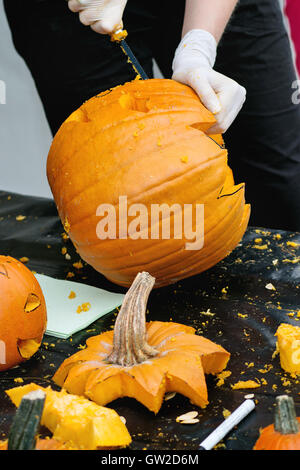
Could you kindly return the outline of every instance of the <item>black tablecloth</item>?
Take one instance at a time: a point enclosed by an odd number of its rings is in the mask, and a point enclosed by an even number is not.
[[[274,355],[276,344],[275,332],[280,323],[285,322],[300,326],[300,277],[299,248],[295,244],[300,243],[300,234],[256,228],[249,228],[242,241],[232,254],[209,271],[167,287],[155,290],[150,294],[148,320],[171,320],[195,327],[198,333],[221,345],[232,354],[227,368],[231,373],[222,386],[218,386],[218,377],[207,376],[209,404],[205,410],[199,409],[200,422],[192,425],[183,425],[176,422],[176,417],[185,412],[197,409],[188,399],[178,394],[170,400],[165,401],[160,411],[156,416],[136,401],[128,398],[120,399],[108,405],[127,419],[127,427],[133,439],[130,449],[196,450],[200,442],[224,419],[223,414],[232,411],[243,402],[245,395],[253,393],[257,404],[255,410],[225,438],[220,449],[235,450],[251,450],[258,436],[260,428],[273,422],[275,396],[287,393],[295,399],[298,417],[300,413],[299,379],[293,378],[281,369],[278,355]],[[36,272],[63,279],[72,271],[72,280],[83,282],[116,292],[126,292],[123,288],[114,285],[86,264],[79,270],[72,267],[79,257],[70,241],[64,241],[61,235],[63,231],[53,200],[0,192],[0,253],[17,258],[28,257],[27,266]],[[115,316],[111,313],[98,320],[87,329],[66,340],[45,336],[42,347],[29,361],[18,367],[0,374],[0,437],[4,438],[7,434],[15,409],[3,391],[19,384],[14,379],[21,377],[25,384],[33,381],[41,385],[53,385],[50,379],[65,357],[77,351],[87,338],[112,327]],[[261,382],[259,389],[235,390],[231,386],[241,380],[251,380]],[[60,250],[65,246],[72,258],[67,260]],[[16,220],[18,215],[27,216],[22,220]],[[271,283],[276,290],[266,288]]]

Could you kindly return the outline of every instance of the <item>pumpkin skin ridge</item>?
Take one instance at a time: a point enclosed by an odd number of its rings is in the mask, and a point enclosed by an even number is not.
[[[195,264],[193,269],[185,272],[183,275],[182,271],[177,274],[176,278],[174,274],[163,280],[156,281],[156,285],[153,287],[158,288],[166,286],[196,275],[200,274],[205,271],[211,268],[224,259],[224,256],[223,256],[217,260],[219,261],[213,261],[207,265],[204,269],[202,266],[205,260],[201,260],[200,262]],[[115,277],[110,277],[103,274],[108,280],[124,287],[128,287],[129,283],[119,279],[117,281]],[[249,212],[246,216],[245,221],[245,225],[247,225],[250,215],[250,209]],[[232,252],[234,248],[228,250],[228,252],[225,257],[229,256],[231,252]],[[241,239],[239,235],[237,243]],[[201,266],[200,271],[198,266]]]
[[[114,240],[110,240],[108,239],[107,240],[103,240],[101,241],[107,245],[110,244],[113,244]],[[94,246],[98,246],[101,242],[97,241],[99,242],[93,243],[89,243],[88,246],[90,247]],[[243,189],[244,187],[243,183],[241,183],[239,188],[238,191],[235,191],[235,194]],[[215,226],[212,226],[210,230],[206,232],[206,235],[212,231],[214,228],[215,230]],[[77,241],[76,240],[77,246],[82,246],[82,243],[81,243]],[[140,202],[139,199],[133,199],[132,202]],[[145,250],[139,250],[137,253],[143,252]],[[213,214],[212,216],[205,220],[210,220],[210,218],[213,218]],[[82,220],[86,220],[86,218],[91,217],[91,215],[90,215]],[[164,243],[164,240],[161,240],[161,243]],[[72,224],[72,226],[77,225],[77,222],[76,224]],[[166,245],[168,242],[169,241],[165,241]],[[192,201],[196,203],[198,202],[196,201]],[[116,258],[120,258],[118,255]],[[173,219],[173,216],[170,217]],[[112,258],[113,260],[113,257],[109,257]]]
[[[112,244],[114,240],[109,239],[105,239],[105,240],[93,242],[89,242],[88,245],[89,249],[91,247],[96,247],[102,243],[107,245]],[[81,219],[80,221],[72,222],[72,227],[73,228],[77,226],[79,222],[85,221],[92,218],[94,214],[89,214],[89,215]],[[136,204],[134,203],[139,203],[142,201],[136,196],[132,198],[127,201]],[[84,246],[80,241],[76,240],[77,247]],[[161,186],[156,186],[151,188],[151,190],[156,189]],[[168,184],[172,184],[174,180],[170,180]],[[171,219],[175,218],[172,214]],[[118,207],[115,205],[113,205],[114,208]],[[193,201],[193,203],[197,203],[197,201]],[[215,191],[218,190],[216,186]],[[73,232],[71,228],[70,232]],[[149,190],[150,194],[151,196],[151,192]],[[64,218],[62,214],[62,219]],[[218,199],[218,196],[215,198]]]
[[[208,256],[207,254],[203,260],[202,258],[201,262],[206,262],[209,266],[209,260],[211,256],[212,256],[216,257],[216,253],[218,253],[218,251],[224,251],[224,245],[220,244],[220,248],[216,251],[214,248],[214,245],[211,244],[212,248],[211,247],[211,251]],[[152,258],[151,262],[147,263],[143,263],[143,268],[147,269],[148,264],[153,264],[153,262],[158,261],[158,262],[162,259],[161,255],[160,257],[156,258],[157,259]],[[102,272],[106,274],[104,274],[109,280],[108,273],[112,271],[113,273],[116,269],[103,269]],[[168,257],[174,255],[179,250],[175,250],[174,252],[169,253],[165,256],[162,258],[167,258]],[[195,257],[195,252],[192,250],[185,250],[191,252],[191,255],[186,257],[190,258]],[[121,274],[123,271],[128,269],[129,265],[125,266],[127,267],[122,268],[118,268],[118,270]],[[137,273],[140,270],[141,266],[133,265],[132,267],[134,268]],[[218,226],[213,226],[211,230],[208,232],[213,232],[214,230],[218,230]],[[163,275],[163,271],[157,271],[157,272],[160,276]],[[189,265],[189,268],[193,268],[197,263],[193,263],[195,264]],[[229,215],[232,214],[233,210],[231,210],[225,215]],[[225,229],[222,233],[223,237],[227,233]],[[229,223],[227,229],[231,231],[231,227]],[[168,264],[168,266],[176,266],[176,264]],[[180,261],[176,263],[178,264],[182,263]],[[226,255],[227,256],[228,256],[232,250]],[[239,201],[237,201],[236,204],[237,206]],[[149,270],[153,272],[153,269]],[[207,236],[208,231],[205,235]],[[124,284],[126,286],[127,284],[128,283]],[[249,216],[250,218],[250,214],[249,212]],[[224,258],[220,258],[220,260]],[[243,225],[242,222],[241,225]]]
[[[98,241],[95,243],[89,243],[88,246],[91,247],[96,247],[101,244],[113,244],[114,240],[108,239],[104,240]],[[238,188],[234,193],[233,195],[235,195],[239,192],[244,189],[245,185],[242,183],[238,185],[233,186]],[[216,226],[212,226],[211,229],[206,232],[206,235],[215,229],[216,229]],[[147,250],[148,248],[136,251],[136,253],[142,253],[142,252]],[[140,202],[139,199],[133,199],[132,201],[133,203]],[[161,240],[162,245],[163,243],[168,244],[169,240],[163,241],[165,240]],[[82,243],[76,241],[77,246],[82,246]],[[120,255],[116,255],[115,259],[120,259]],[[91,215],[90,215],[81,220],[86,220],[86,219],[91,217]],[[232,208],[230,208],[230,209],[226,215],[232,212]],[[170,220],[174,219],[174,218],[173,214],[170,218]],[[78,224],[74,223],[73,222],[72,227],[73,227]],[[110,256],[111,259],[114,259],[114,257]],[[193,201],[193,203],[197,203],[197,201]],[[119,267],[120,271],[123,269]],[[118,237],[117,240],[121,240]],[[231,196],[231,193],[230,195],[227,196]],[[218,195],[217,200],[219,197]],[[228,195],[223,195],[226,196]],[[161,258],[156,258],[159,259]]]
[[[228,256],[229,256],[232,251],[233,251],[234,247],[230,248],[228,248],[228,252],[225,257],[223,256],[219,258],[217,262],[213,261],[207,264],[207,268],[199,270],[199,266],[200,266],[206,261],[207,263],[207,258],[204,259],[206,260],[202,260],[198,263],[194,264],[192,269],[190,269],[184,273],[185,274],[174,282],[176,282],[181,279],[185,279],[194,275],[200,274],[214,266]],[[157,287],[161,287],[162,286],[167,285],[166,282],[169,283],[168,278],[165,278],[164,280],[158,283],[157,282]],[[245,226],[246,224],[247,226],[250,215],[250,211],[247,215],[246,213]],[[237,243],[241,240],[240,234]],[[182,276],[182,270],[180,274]],[[231,244],[231,246],[236,244],[234,243],[235,244]]]
[[[199,168],[204,167],[208,164],[206,163],[211,163],[212,159],[208,162],[204,162],[203,164],[191,168],[191,171],[185,172],[178,175],[177,174],[175,178],[163,181],[163,184],[158,184],[147,189],[143,195],[143,196],[147,193],[151,193],[159,188],[163,187],[164,184],[168,185],[174,183],[178,179],[180,180],[184,176],[185,176],[189,173],[196,173]],[[127,199],[128,203],[133,203],[133,204],[142,202],[140,199],[141,195],[135,195]],[[72,228],[76,226],[80,222],[93,217],[93,214],[90,214],[76,222],[72,222]],[[94,243],[89,243],[89,246],[97,246],[100,242]],[[117,203],[111,204],[114,208],[117,208],[119,202],[115,202]],[[108,243],[112,240],[107,239],[102,241]],[[79,242],[76,242],[78,246],[83,245]],[[216,159],[221,158],[220,154]],[[217,199],[220,197],[218,195]],[[217,190],[217,187],[214,189]]]
[[[211,262],[215,263],[210,265],[209,259],[210,261],[210,259],[212,255],[215,259],[219,258],[215,255],[220,251],[224,252],[224,244],[223,246],[218,249],[220,250],[213,250],[213,247],[209,254],[205,256],[205,259],[201,258],[199,262],[199,264],[197,260],[194,264],[189,264],[189,271],[191,271],[203,263],[205,263],[210,267],[217,263],[213,261]],[[161,276],[163,275],[163,271],[157,271],[155,272]],[[226,256],[228,256],[233,249],[228,248],[228,252]],[[177,252],[175,250],[173,253],[166,255],[166,257],[171,256]],[[196,255],[193,256],[194,252],[191,250],[185,250],[187,251],[191,251],[191,258],[195,256]],[[139,266],[134,265],[134,269],[137,270],[139,269]],[[232,240],[231,238],[228,242],[229,247],[231,244]],[[250,213],[248,215],[246,212],[246,220],[248,220]],[[167,276],[164,276],[164,281],[168,279]],[[182,275],[183,270],[177,273]],[[223,256],[223,258],[221,257],[218,262],[225,258]],[[108,270],[102,271],[108,273]],[[174,264],[170,264],[170,266],[174,266]],[[122,271],[120,268],[119,272],[121,273]],[[245,225],[242,222],[241,226]],[[143,263],[143,266],[145,266],[145,263]],[[160,259],[162,258],[158,258],[158,260]],[[177,264],[181,264],[180,262]],[[246,221],[243,222],[246,223]],[[150,270],[153,271],[153,269]]]
[[[178,333],[173,334],[165,338],[159,343],[154,342],[150,340],[149,339],[147,335],[147,338],[151,345],[155,346],[155,348],[159,349],[159,350],[164,347],[165,343],[171,340],[171,338],[176,337],[187,333],[182,332],[178,332]]]
[[[143,196],[147,193],[153,192],[163,186],[172,183],[185,177],[190,173],[196,172],[200,172],[200,170],[217,160],[223,158],[227,155],[227,152],[224,150],[216,156],[197,165],[196,164],[187,171],[187,170],[182,169],[183,171],[172,178],[163,180],[159,183],[151,186],[144,191]],[[74,201],[78,198],[82,198],[84,193],[94,188],[102,179],[105,180],[110,174],[106,174],[103,178],[98,178],[90,185],[78,193],[68,201],[68,205],[65,205],[64,212],[68,212],[70,210],[68,206],[73,204],[74,206]],[[81,223],[92,216],[94,214],[89,214],[76,222],[72,222],[71,226],[72,228]],[[137,195],[128,199],[127,198],[128,203],[134,203],[136,196],[138,202],[141,195]],[[128,160],[128,163],[121,168],[129,167],[133,162]],[[159,154],[160,150],[155,151],[151,153],[153,155]],[[115,209],[119,202],[115,202],[117,203],[111,204]],[[97,246],[99,242],[93,244],[89,244],[89,246]],[[145,154],[140,157],[146,159]],[[80,243],[76,242],[80,247]],[[111,174],[114,173],[112,169]],[[72,232],[72,229],[69,231]]]
[[[215,254],[216,252],[213,245],[211,243],[212,247],[211,250],[205,257],[206,261],[207,259],[208,261],[210,254]],[[174,255],[177,252],[182,250],[182,245],[179,251],[177,247],[173,252],[169,252],[164,256],[167,257]],[[207,238],[207,235],[214,231],[215,227],[217,226],[212,226],[211,229],[206,232],[205,235]],[[128,265],[124,268],[118,268],[118,272],[122,273],[122,271],[126,269],[127,270],[131,265],[127,264]],[[156,258],[152,258],[151,264],[155,263],[154,262],[162,259],[161,255],[160,257]],[[187,251],[191,251],[191,255],[190,256],[186,255],[186,258],[194,258],[194,254],[192,250],[184,250]],[[233,206],[229,212],[228,212],[224,218],[224,219],[228,216],[233,212],[234,206]],[[160,245],[164,245],[162,244],[168,245],[168,240],[164,242],[162,239]],[[141,253],[146,250],[139,250],[135,252],[141,254]],[[169,266],[175,267],[176,263],[172,264],[169,264]],[[161,275],[163,275],[163,271],[156,271]],[[143,266],[147,267],[147,263],[143,263]],[[137,266],[136,264],[131,266],[136,268]],[[189,240],[185,239],[186,242],[189,242]],[[239,201],[237,201],[236,204],[237,205]],[[177,263],[180,264],[180,261]],[[139,270],[140,266],[138,266]]]

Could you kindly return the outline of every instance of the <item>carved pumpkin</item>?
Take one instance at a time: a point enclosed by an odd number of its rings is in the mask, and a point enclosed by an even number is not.
[[[39,284],[32,272],[22,263],[11,257],[7,256],[0,256],[0,290],[1,294],[0,311],[0,371],[8,369],[30,358],[38,349],[41,343],[46,327],[47,317],[45,300]]]
[[[54,138],[48,157],[47,170],[48,178],[62,222],[81,257],[110,280],[120,285],[130,286],[137,273],[146,270],[156,278],[156,287],[173,283],[179,280],[199,273],[213,266],[229,254],[242,238],[248,223],[250,208],[244,201],[244,184],[235,185],[231,171],[227,164],[227,152],[219,143],[223,141],[221,135],[209,137],[206,133],[216,119],[202,104],[192,89],[175,81],[165,79],[135,80],[103,93],[86,102],[65,121]],[[204,216],[201,210],[204,206]]]
[[[126,396],[134,398],[156,414],[159,410],[165,393],[175,391],[187,396],[196,406],[205,407],[208,403],[208,398],[205,374],[217,374],[225,368],[230,355],[220,346],[203,337],[196,336],[194,328],[180,324],[156,321],[145,324],[146,301],[155,281],[147,272],[139,273],[125,297],[116,321],[114,331],[109,331],[88,339],[87,348],[76,353],[64,361],[52,379],[59,385],[71,393],[84,395],[99,404],[104,405],[118,398]]]
[[[88,450],[92,450],[108,448],[112,449],[126,446],[130,444],[131,438],[129,433],[125,425],[116,411],[111,409],[102,407],[82,397],[75,396],[64,391],[56,392],[49,387],[44,388],[32,383],[27,385],[13,388],[6,391],[13,403],[18,407],[22,401],[23,397],[34,391],[44,392],[46,395],[46,400],[42,415],[41,424],[47,427],[53,434],[53,438],[59,441],[69,448]]]
[[[283,395],[276,398],[276,406],[275,410],[274,423],[262,429],[259,437],[255,445],[253,450],[300,450],[300,417],[296,418],[296,413],[293,398],[286,395]]]

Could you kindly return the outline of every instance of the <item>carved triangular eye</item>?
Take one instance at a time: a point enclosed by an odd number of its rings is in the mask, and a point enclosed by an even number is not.
[[[31,293],[28,297],[25,305],[24,310],[27,313],[29,313],[33,311],[39,307],[41,303],[41,302],[39,298],[36,294]]]
[[[6,276],[7,278],[8,276],[9,278],[8,273],[6,266],[4,264],[0,264],[0,274]]]

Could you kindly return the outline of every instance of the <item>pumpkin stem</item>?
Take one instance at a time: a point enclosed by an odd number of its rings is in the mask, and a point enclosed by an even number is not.
[[[286,395],[276,397],[276,406],[274,423],[274,427],[275,431],[281,434],[295,434],[299,433],[299,425],[298,421],[296,417],[296,412],[294,403],[293,398]]]
[[[46,394],[41,390],[35,390],[25,395],[24,395],[18,408],[9,433],[8,442],[8,450],[32,450],[35,448],[36,440],[35,436],[40,424],[45,402]]]
[[[146,323],[145,316],[148,297],[155,283],[155,278],[146,272],[138,273],[130,288],[126,294],[115,323],[113,342],[113,351],[106,357],[106,362],[122,366],[129,367],[143,362],[157,355],[159,352],[147,344],[146,337]]]

